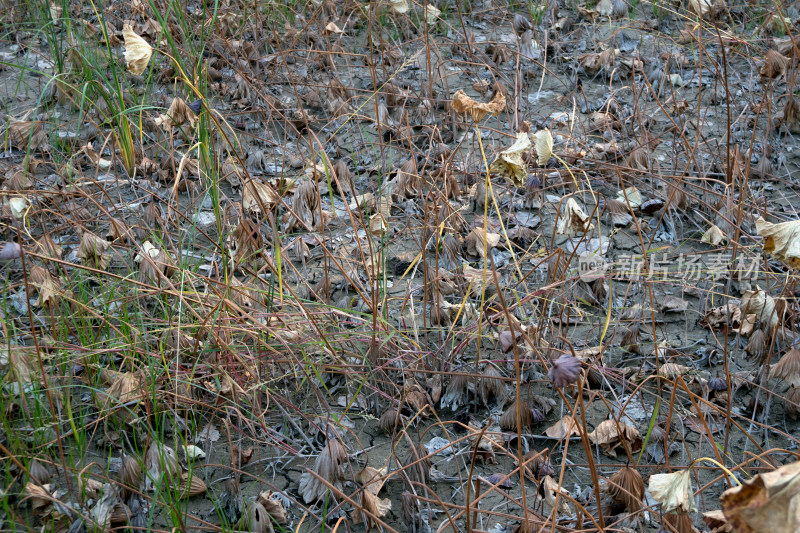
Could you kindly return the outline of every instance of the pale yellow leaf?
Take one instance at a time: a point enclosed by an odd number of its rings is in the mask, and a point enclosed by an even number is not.
[[[135,75],[141,75],[146,68],[150,60],[152,53],[152,47],[142,37],[135,33],[129,24],[124,24],[123,33],[125,48],[125,58],[128,71]]]

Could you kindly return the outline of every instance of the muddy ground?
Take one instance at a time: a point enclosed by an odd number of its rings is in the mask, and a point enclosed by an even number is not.
[[[576,501],[598,518],[591,468],[602,483],[626,464],[650,475],[688,466],[701,456],[719,460],[743,479],[797,454],[797,422],[786,416],[785,383],[763,378],[764,363],[776,361],[794,343],[794,271],[762,253],[754,218],[797,219],[797,142],[783,108],[792,90],[794,58],[778,76],[763,76],[764,52],[770,47],[790,56],[780,35],[758,26],[743,5],[696,17],[684,7],[550,5],[538,12],[529,32],[515,32],[515,13],[531,24],[531,11],[472,1],[470,13],[448,4],[432,25],[425,23],[420,5],[408,17],[385,8],[370,21],[349,3],[310,9],[277,24],[255,29],[246,11],[226,6],[221,13],[235,22],[215,28],[202,56],[207,74],[201,108],[217,175],[190,164],[177,176],[184,154],[196,161],[198,138],[191,126],[166,128],[154,122],[177,97],[195,100],[162,52],[144,77],[124,74],[136,119],[139,153],[135,175],[123,163],[101,103],[75,109],[75,93],[52,88],[55,72],[44,35],[6,25],[8,37],[1,48],[3,100],[8,120],[43,120],[46,139],[30,149],[32,162],[27,183],[13,179],[24,165],[26,148],[12,138],[3,158],[7,239],[20,236],[31,262],[61,273],[76,299],[93,304],[109,323],[125,323],[108,291],[141,305],[136,334],[118,337],[101,318],[86,326],[96,334],[54,327],[65,309],[29,307],[18,259],[6,267],[9,290],[2,296],[9,344],[32,346],[30,317],[46,331],[54,354],[67,354],[68,366],[52,363],[52,380],[64,385],[90,441],[80,446],[65,440],[73,472],[92,462],[113,476],[122,450],[141,453],[154,434],[176,448],[193,441],[207,456],[193,462],[208,491],[179,505],[189,515],[218,526],[267,489],[286,511],[287,532],[335,527],[364,530],[353,504],[362,501],[354,475],[365,467],[397,469],[412,444],[426,445],[432,470],[413,488],[424,500],[411,519],[402,516],[402,494],[412,489],[404,473],[389,476],[379,496],[392,504],[381,520],[396,531],[444,531],[452,528],[447,515],[455,516],[467,495],[468,480],[513,472],[518,454],[542,450],[550,461],[529,476],[524,488],[529,509],[546,517],[551,513],[543,478],[549,473],[570,497],[556,515],[564,528],[594,527],[575,508]],[[110,428],[98,402],[95,368],[158,371],[158,400],[173,407],[168,424],[136,405],[137,421]],[[728,316],[716,321],[712,310],[737,302],[747,289],[787,298],[770,356],[752,357],[745,350],[759,320]],[[484,183],[487,164],[513,143],[517,130],[551,130],[554,156],[543,168],[529,152],[519,188],[494,172],[488,194]],[[346,495],[307,503],[299,491],[301,474],[313,467],[328,438],[338,438],[347,449],[343,480],[329,479]],[[126,277],[168,289],[162,281],[143,279],[134,258],[146,239],[169,252],[179,267],[169,277],[185,298],[138,295]],[[522,486],[517,472],[509,480],[512,488],[487,495],[470,529],[515,531],[521,514]],[[592,432],[609,416],[632,427],[626,438],[594,441],[589,459],[580,435],[566,439],[551,436],[573,407],[585,417],[585,431]],[[695,526],[707,531],[701,513],[719,508],[718,496],[730,485],[718,468],[702,461],[694,469],[699,512],[692,515]],[[131,228],[131,238],[109,237],[109,264],[91,270],[80,248],[82,230],[105,236],[114,217]],[[645,513],[629,514],[604,499],[604,522],[649,532],[668,527],[648,492]],[[124,20],[148,40],[157,42],[148,7],[108,6],[107,16],[120,41]],[[582,396],[573,385],[558,390],[547,376],[551,361],[563,353],[578,354],[584,366]],[[488,103],[501,83],[507,105],[477,124],[450,105],[456,90]],[[518,434],[499,425],[518,388],[538,420]],[[566,237],[558,228],[560,215],[572,197],[588,216],[593,229]],[[168,507],[140,501],[139,523],[162,529],[175,526]],[[272,184],[284,201],[245,198],[248,180]],[[63,248],[63,260],[49,264],[35,246],[45,233]],[[233,490],[231,444],[253,452]],[[24,224],[14,222],[8,200],[23,193],[30,200]],[[387,409],[400,409],[405,430],[378,428]],[[189,344],[174,340],[174,324],[198,320],[191,307],[209,319],[185,329]],[[52,437],[31,445],[58,465]],[[605,269],[589,276],[579,268],[598,254]],[[474,227],[499,237],[487,254]],[[371,193],[376,200],[361,213],[353,196]],[[449,389],[458,373],[471,374],[463,391]],[[708,243],[704,235],[713,223],[724,238]],[[495,440],[473,453],[479,431]],[[284,270],[279,280],[275,239],[278,234]],[[121,41],[114,45],[112,60],[124,65]],[[25,431],[25,419],[7,424],[6,431]],[[188,9],[188,21],[200,21],[200,6]],[[452,519],[459,531],[467,527],[464,515]],[[101,161],[81,148],[91,141]],[[220,288],[240,284],[225,300]],[[488,277],[469,277],[464,264]],[[23,516],[39,520],[22,502]]]

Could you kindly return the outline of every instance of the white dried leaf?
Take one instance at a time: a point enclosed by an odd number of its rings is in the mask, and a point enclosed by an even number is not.
[[[197,446],[193,445],[187,445],[183,447],[184,455],[187,459],[193,460],[198,459],[202,459],[206,457],[205,453],[202,449]]]
[[[650,477],[649,482],[649,490],[654,499],[662,505],[662,512],[667,513],[676,511],[686,513],[695,512],[697,509],[695,503],[694,494],[691,481],[691,469],[684,469],[686,470],[667,474],[655,474]]]
[[[128,71],[135,75],[141,75],[146,68],[152,55],[152,47],[142,37],[135,33],[129,24],[124,24],[123,33],[125,48],[125,58]]]
[[[777,259],[791,267],[796,269],[800,268],[800,220],[797,220],[775,224],[769,222],[760,217],[756,222],[756,230],[758,235],[764,237],[763,249]]]
[[[621,190],[617,194],[617,200],[626,204],[627,206],[629,203],[631,208],[636,209],[640,207],[643,202],[641,195],[638,190],[635,186],[631,186]]]
[[[558,234],[571,236],[578,235],[582,235],[587,232],[592,230],[594,226],[590,221],[589,217],[583,210],[574,198],[568,198],[564,213],[559,217],[557,231]]]
[[[740,308],[745,315],[750,314],[755,314],[757,318],[761,323],[770,327],[774,327],[779,321],[775,300],[762,289],[754,290],[744,292],[741,299]]]
[[[408,4],[406,0],[389,0],[389,4],[392,9],[396,12],[402,14],[408,12],[409,8]]]
[[[690,11],[702,17],[704,15],[710,11],[712,7],[712,0],[689,0],[688,5]]]
[[[441,15],[441,11],[437,8],[431,4],[426,5],[426,20],[429,25],[435,24],[437,19]]]
[[[601,16],[610,16],[613,12],[613,5],[611,0],[601,0],[595,7],[596,12]]]
[[[553,151],[553,138],[549,129],[544,129],[537,132],[534,136],[534,145],[537,156],[537,162],[540,167],[545,167],[551,158]]]
[[[701,241],[715,246],[719,245],[725,242],[726,236],[718,226],[712,224],[706,232],[702,235]]]
[[[11,213],[14,218],[21,219],[24,215],[30,205],[27,199],[23,197],[14,197],[9,200],[9,205]]]

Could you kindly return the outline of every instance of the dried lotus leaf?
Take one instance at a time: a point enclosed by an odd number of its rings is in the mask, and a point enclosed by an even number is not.
[[[527,179],[527,174],[526,165],[523,159],[523,155],[531,148],[531,141],[527,133],[519,133],[515,142],[512,146],[502,151],[492,163],[489,168],[489,171],[500,175],[516,187],[522,187],[525,183]]]
[[[453,96],[452,104],[453,110],[459,113],[469,113],[474,121],[478,122],[484,118],[487,114],[498,115],[506,108],[506,99],[501,91],[497,91],[491,101],[487,103],[478,102],[469,97],[462,90],[458,90]]]
[[[590,221],[589,217],[583,210],[574,198],[568,198],[564,214],[559,217],[557,231],[558,234],[571,236],[580,235],[592,230],[594,226]]]
[[[128,71],[135,75],[141,75],[146,68],[152,55],[152,47],[142,37],[135,33],[129,24],[124,24],[123,33],[125,48],[125,59]]]
[[[777,259],[795,269],[800,268],[800,220],[797,220],[775,224],[769,222],[760,217],[756,222],[756,230],[758,235],[764,237],[763,249]]]
[[[408,4],[406,0],[389,0],[389,4],[392,9],[397,13],[402,14],[408,12],[409,8]]]
[[[709,228],[703,235],[700,241],[710,244],[714,246],[720,245],[726,241],[726,237],[723,231],[717,226],[712,224]]]
[[[552,134],[548,129],[544,129],[537,132],[534,136],[534,146],[537,157],[537,162],[540,167],[546,167],[553,153],[553,139]]]
[[[661,510],[666,513],[676,511],[684,513],[696,512],[697,511],[691,481],[691,470],[687,468],[681,471],[665,474],[655,474],[650,476],[648,488],[654,499],[661,504]]]

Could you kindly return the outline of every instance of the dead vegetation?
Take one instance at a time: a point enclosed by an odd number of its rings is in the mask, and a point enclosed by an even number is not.
[[[319,530],[524,533],[536,531],[795,531],[800,486],[796,460],[800,391],[796,273],[800,263],[800,221],[794,134],[798,133],[796,6],[701,0],[653,4],[612,0],[581,4],[487,0],[255,2],[179,3],[150,0],[101,5],[63,2],[16,4],[1,15],[0,74],[4,95],[0,264],[4,277],[0,452],[6,465],[0,512],[3,529],[52,531],[294,531]]]

